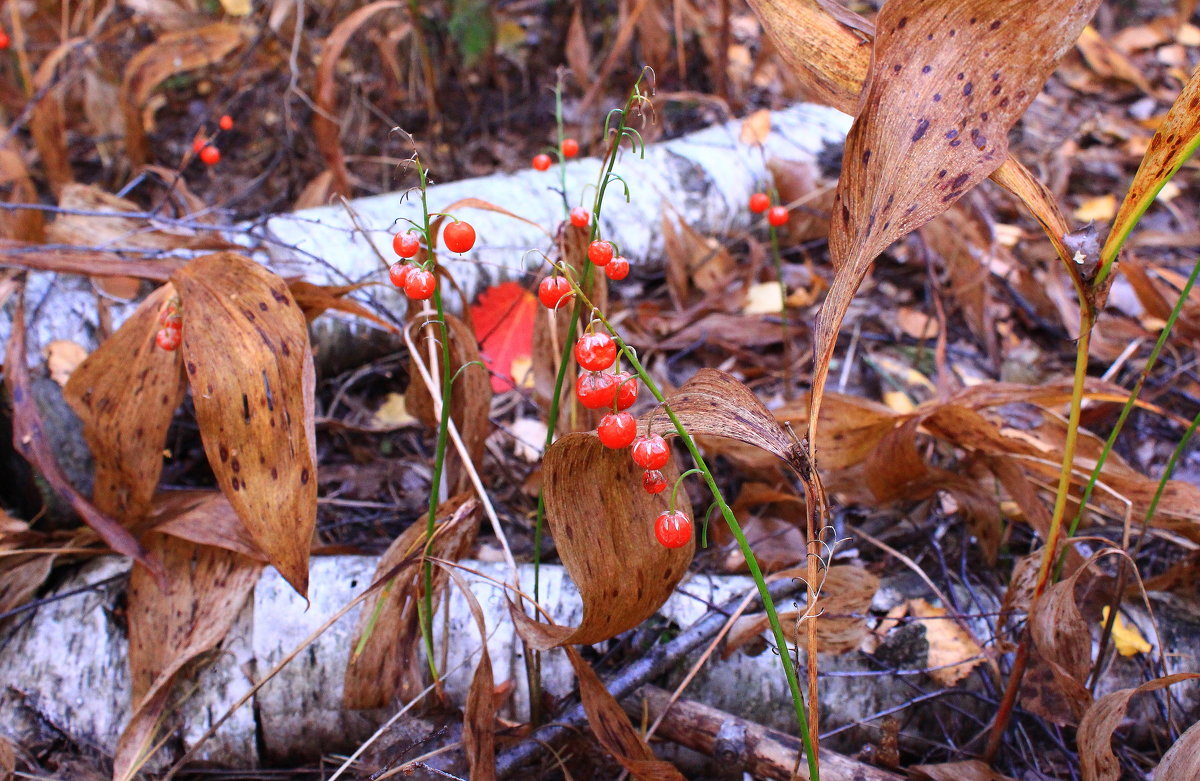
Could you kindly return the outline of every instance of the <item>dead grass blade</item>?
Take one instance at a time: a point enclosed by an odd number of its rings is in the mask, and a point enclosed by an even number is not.
[[[301,595],[307,592],[309,552],[316,516],[316,471],[314,414],[315,377],[306,321],[283,280],[251,260],[233,253],[214,253],[194,260],[172,276],[182,302],[183,331],[182,352],[203,443],[218,484],[240,516],[258,548]]]
[[[633,727],[621,706],[607,689],[591,667],[573,647],[568,646],[566,650],[579,683],[581,699],[592,731],[601,745],[627,770],[636,781],[683,781],[684,778],[672,764],[657,759],[652,750]]]
[[[182,359],[178,351],[168,352],[157,347],[154,336],[160,327],[159,316],[176,291],[170,283],[159,287],[140,304],[132,316],[77,367],[64,388],[64,397],[82,421],[84,437],[97,462],[92,500],[99,510],[120,520],[126,526],[135,529],[147,514],[162,470],[162,454],[171,420],[186,391]]]
[[[422,569],[413,567],[366,601],[360,614],[354,635],[353,650],[345,671],[343,703],[346,708],[359,709],[383,707],[395,700],[408,701],[422,689],[422,668],[419,657],[421,636],[418,609],[424,597]],[[451,561],[458,561],[471,549],[479,528],[480,506],[478,500],[460,495],[442,505],[438,514],[447,518],[436,526],[431,556]],[[426,541],[424,523],[415,523],[403,532],[388,548],[376,567],[375,580],[421,553]],[[433,577],[434,601],[445,586],[447,569],[438,569]]]
[[[154,43],[141,49],[129,61],[125,68],[121,91],[121,106],[125,116],[127,152],[134,166],[141,166],[149,156],[143,114],[143,109],[152,92],[164,81],[174,75],[218,63],[242,43],[241,30],[238,25],[225,22],[218,22],[206,26],[163,34]]]
[[[42,428],[42,421],[34,398],[30,390],[30,377],[26,356],[24,302],[23,293],[17,300],[12,322],[12,333],[7,346],[5,366],[5,381],[13,406],[13,446],[46,480],[55,490],[67,500],[85,523],[94,530],[105,543],[115,551],[139,561],[161,580],[164,576],[161,562],[149,553],[131,534],[112,518],[99,510],[81,495],[70,482],[56,460]]]
[[[144,568],[136,564],[130,578],[128,597],[129,655],[133,689],[133,715],[119,738],[114,761],[114,779],[132,779],[146,759],[158,723],[163,714],[176,674],[193,659],[217,646],[229,630],[258,579],[263,565],[231,552],[152,532],[146,538],[149,549],[162,560],[168,573],[169,588],[161,591]]]
[[[1185,680],[1200,678],[1200,673],[1178,673],[1173,675],[1157,678],[1134,688],[1124,689],[1105,695],[1092,704],[1080,723],[1077,733],[1077,740],[1083,781],[1117,781],[1121,776],[1120,764],[1111,747],[1113,734],[1123,719],[1130,700],[1137,694],[1155,691]]]
[[[327,167],[332,173],[331,193],[338,195],[350,196],[349,176],[340,142],[340,128],[337,121],[335,70],[338,60],[352,36],[375,15],[383,11],[401,9],[404,4],[398,0],[378,0],[352,12],[335,26],[322,44],[320,61],[316,70],[314,95],[318,109],[313,114],[313,132]]]
[[[561,561],[580,591],[585,615],[579,627],[552,626],[527,619],[517,610],[512,611],[525,643],[538,650],[569,644],[594,644],[641,624],[663,604],[685,572],[693,557],[694,543],[675,549],[666,549],[654,539],[653,520],[668,504],[667,494],[649,495],[641,488],[642,472],[625,452],[606,449],[594,433],[573,433],[561,437],[547,451],[542,469],[547,522],[555,540]],[[691,515],[691,508],[685,492],[680,492],[676,508]],[[673,482],[678,473],[672,461],[662,472]]]

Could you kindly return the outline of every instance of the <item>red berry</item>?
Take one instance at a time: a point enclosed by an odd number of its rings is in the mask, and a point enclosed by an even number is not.
[[[547,154],[541,153],[534,156],[532,160],[532,167],[538,171],[545,171],[549,169],[552,164],[552,158]]]
[[[5,30],[0,30],[0,50],[5,50],[9,48],[11,43],[10,37]]]
[[[788,211],[785,207],[776,205],[770,208],[767,214],[767,219],[769,224],[775,227],[780,227],[784,225],[788,222]]]
[[[580,373],[576,383],[576,395],[582,405],[589,409],[598,409],[611,408],[615,399],[616,389],[616,381],[614,375],[602,372],[585,372]]]
[[[445,227],[443,234],[445,245],[450,251],[461,253],[470,250],[475,243],[476,235],[474,228],[464,220],[451,223]]]
[[[753,193],[749,200],[749,210],[753,213],[761,213],[767,210],[770,206],[770,199],[767,194],[760,192]]]
[[[166,351],[174,351],[179,347],[181,340],[181,328],[165,327],[157,331],[155,339],[158,347]]]
[[[665,490],[667,486],[667,482],[665,477],[660,470],[649,470],[644,473],[642,484],[645,491],[650,494],[658,494]]]
[[[160,323],[163,328],[177,330],[182,330],[182,318],[180,314],[174,310],[169,313],[164,312],[164,317],[160,317]]]
[[[657,516],[654,529],[656,538],[665,547],[674,549],[682,547],[690,542],[692,538],[692,521],[687,515],[679,511],[664,511]]]
[[[218,122],[218,125],[221,130],[228,131],[232,129],[234,123],[233,118],[227,114],[221,116]]]
[[[426,300],[432,296],[436,287],[436,278],[432,272],[415,267],[414,266],[407,276],[404,285],[405,294],[412,300]]]
[[[207,143],[206,139],[203,137],[198,135],[193,139],[192,146],[193,152],[198,154],[206,147]]]
[[[539,283],[538,296],[540,301],[546,308],[557,309],[561,306],[569,305],[574,300],[574,294],[568,281],[565,277],[554,276],[545,278]]]
[[[579,152],[579,146],[578,141],[572,138],[565,138],[562,143],[562,152],[565,158],[573,158],[577,156]]]
[[[575,207],[570,210],[570,221],[573,226],[580,228],[586,227],[589,223],[590,219],[590,215],[588,211],[582,207]]]
[[[418,253],[420,245],[420,235],[412,230],[405,232],[398,232],[393,238],[393,248],[396,254],[402,258],[412,258]]]
[[[211,145],[207,145],[202,148],[199,154],[200,159],[208,166],[212,166],[218,163],[221,158],[221,154],[217,147]]]
[[[415,270],[415,267],[402,261],[398,261],[389,267],[389,278],[392,284],[398,288],[404,288],[411,272]]]
[[[636,437],[637,422],[629,412],[607,413],[601,420],[597,428],[599,439],[604,446],[611,449],[621,449],[630,446]]]
[[[623,256],[617,256],[610,261],[605,267],[605,274],[610,280],[619,281],[627,277],[629,273],[629,261]]]
[[[593,264],[603,267],[613,259],[614,249],[611,243],[603,240],[597,240],[591,242],[588,247],[587,254],[589,259]]]
[[[615,374],[616,381],[618,385],[615,402],[617,410],[624,410],[630,407],[636,402],[638,395],[638,379],[627,372],[622,371]]]
[[[669,447],[663,437],[657,434],[652,434],[646,437],[638,437],[633,444],[632,457],[636,464],[646,470],[659,470],[668,463],[670,456]]]
[[[574,350],[575,357],[580,366],[584,369],[592,371],[602,371],[613,365],[617,352],[617,346],[613,339],[606,333],[599,332],[595,333],[586,333],[577,340]]]

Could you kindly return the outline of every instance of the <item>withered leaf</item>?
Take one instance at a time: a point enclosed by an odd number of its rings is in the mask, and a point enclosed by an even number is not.
[[[1137,694],[1158,690],[1182,681],[1200,678],[1200,673],[1178,673],[1154,679],[1135,688],[1122,689],[1103,696],[1093,703],[1081,721],[1077,733],[1081,773],[1084,781],[1116,781],[1122,775],[1119,761],[1112,751],[1112,736],[1124,717],[1130,700]],[[1179,776],[1181,781],[1191,776]]]
[[[654,539],[654,518],[668,506],[668,494],[648,495],[642,488],[642,471],[625,452],[605,448],[594,433],[572,433],[559,438],[547,451],[542,470],[547,523],[554,537],[562,563],[581,592],[585,618],[579,627],[555,626],[532,621],[517,610],[512,611],[527,644],[540,650],[567,644],[593,644],[612,637],[641,623],[662,605],[686,571],[694,552],[694,542],[676,549],[665,548]],[[685,491],[680,491],[676,508],[693,517]],[[672,463],[662,470],[670,482],[679,474]]]
[[[165,563],[170,587],[162,591],[142,566],[135,565],[131,575],[128,596],[129,655],[133,689],[133,716],[121,734],[114,759],[114,779],[131,779],[151,745],[157,724],[168,701],[175,675],[190,661],[219,644],[229,630],[261,572],[263,565],[231,552],[152,532],[145,537],[148,548]]]
[[[198,544],[224,549],[264,563],[268,559],[257,546],[226,496],[221,491],[188,490],[163,492],[155,496],[151,516],[147,524],[153,530]]]
[[[315,377],[306,321],[283,280],[253,261],[233,253],[216,253],[193,260],[172,277],[182,301],[183,337],[181,350],[205,450],[219,485],[242,520],[258,548],[301,595],[307,593],[308,559],[316,513],[316,473],[314,407]]]
[[[378,316],[357,300],[346,297],[347,294],[373,283],[360,283],[352,285],[333,286],[319,285],[297,279],[289,281],[289,289],[296,302],[310,323],[326,311],[331,309],[354,315],[369,321],[392,333],[398,333],[397,327]]]
[[[946,763],[919,765],[909,768],[909,772],[913,778],[931,781],[1016,781],[995,771],[984,762],[980,760],[967,760]]]
[[[1200,722],[1197,722],[1181,735],[1163,756],[1154,774],[1155,781],[1189,781],[1200,777]]]
[[[64,397],[83,422],[84,436],[96,460],[93,501],[100,510],[116,518],[129,527],[136,528],[148,512],[162,469],[162,454],[171,420],[185,393],[186,385],[179,351],[165,351],[156,346],[155,335],[160,326],[158,316],[176,292],[170,283],[159,287],[139,305],[132,316],[77,367],[64,388]]]
[[[474,781],[492,781],[496,778],[495,733],[496,696],[492,664],[486,640],[488,635],[482,607],[463,577],[452,567],[443,567],[467,602],[480,634],[480,657],[468,691],[467,701],[464,706],[463,742],[470,769],[469,777]]]
[[[7,346],[5,366],[5,381],[13,406],[13,446],[46,480],[54,489],[67,500],[85,523],[113,550],[139,561],[160,579],[164,576],[161,562],[155,558],[124,528],[111,517],[99,510],[76,490],[58,464],[44,432],[40,414],[30,388],[30,377],[27,362],[23,290],[13,314],[11,335]]]

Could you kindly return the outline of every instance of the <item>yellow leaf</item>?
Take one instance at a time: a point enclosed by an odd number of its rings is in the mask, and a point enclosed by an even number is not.
[[[389,393],[384,402],[374,414],[373,425],[379,428],[397,428],[415,422],[415,418],[407,411],[405,395],[400,393]]]
[[[1125,623],[1119,612],[1113,624],[1112,637],[1115,647],[1120,655],[1128,657],[1141,653],[1148,653],[1152,650],[1152,646],[1141,634],[1136,626]],[[1102,607],[1101,620],[1102,625],[1107,623],[1109,612],[1109,606]]]
[[[777,314],[783,309],[784,298],[782,285],[778,281],[753,284],[748,290],[743,313],[748,315]]]
[[[1116,213],[1117,207],[1116,195],[1107,194],[1085,200],[1073,213],[1078,220],[1086,222],[1095,221],[1111,221]]]
[[[71,374],[75,369],[88,355],[87,351],[80,345],[70,340],[54,340],[45,347],[44,352],[50,377],[61,386],[65,385]]]
[[[900,414],[907,414],[913,412],[916,408],[914,404],[904,392],[892,390],[894,391],[886,391],[882,394],[883,398],[883,403],[890,409]]]
[[[769,135],[771,128],[770,112],[765,109],[761,109],[751,114],[743,120],[740,135],[740,141],[745,144],[753,146],[761,146]]]
[[[920,598],[909,600],[910,614],[916,618],[931,619],[923,622],[929,647],[927,663],[931,669],[930,676],[942,686],[950,687],[955,685],[967,675],[974,667],[983,662],[981,648],[971,635],[953,620],[947,618],[947,610],[935,606]]]
[[[222,6],[227,13],[232,16],[245,16],[249,14],[251,10],[251,5],[250,0],[220,0]]]

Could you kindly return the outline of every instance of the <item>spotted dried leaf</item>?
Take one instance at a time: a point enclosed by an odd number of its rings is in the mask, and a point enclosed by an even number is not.
[[[84,436],[96,460],[93,501],[99,509],[135,529],[147,514],[162,470],[162,455],[170,423],[186,391],[180,352],[160,350],[155,340],[160,314],[176,291],[170,283],[159,287],[139,305],[132,316],[77,367],[64,388],[64,397],[83,423]]]
[[[315,377],[306,321],[283,280],[256,263],[235,253],[218,253],[195,259],[173,276],[184,312],[181,350],[194,401],[201,437],[218,483],[260,550],[302,596],[307,591],[309,551],[316,518],[316,474],[314,408]]]
[[[152,532],[146,538],[149,549],[165,563],[170,587],[162,591],[141,565],[135,565],[130,578],[127,609],[133,714],[120,737],[114,759],[113,779],[132,779],[141,763],[147,759],[159,721],[168,702],[176,674],[193,659],[217,646],[228,632],[261,572],[262,564],[228,551]]]
[[[174,536],[197,544],[215,547],[234,552],[251,559],[264,562],[268,559],[257,546],[226,496],[221,491],[186,490],[162,492],[155,496],[152,512],[147,524],[157,532]]]

